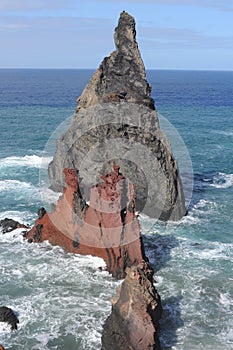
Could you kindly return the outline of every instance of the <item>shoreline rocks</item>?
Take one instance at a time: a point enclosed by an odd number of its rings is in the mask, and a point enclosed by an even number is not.
[[[12,219],[6,218],[2,220],[0,220],[0,228],[3,234],[5,234],[19,228],[22,228],[29,229],[29,226],[22,224],[17,221],[16,221]]]

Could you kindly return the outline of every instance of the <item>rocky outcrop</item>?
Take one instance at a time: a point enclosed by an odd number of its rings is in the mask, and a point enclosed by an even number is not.
[[[153,272],[148,263],[142,261],[139,265],[126,269],[126,277],[123,283],[118,288],[117,294],[112,302],[112,310],[111,314],[107,319],[103,327],[102,340],[102,350],[150,350],[161,350],[158,335],[159,320],[161,316],[162,308],[160,298],[153,284]]]
[[[19,323],[19,321],[12,309],[11,309],[7,307],[4,306],[0,307],[0,322],[6,322],[11,325],[11,329],[13,330],[17,330],[17,323]]]
[[[146,258],[140,232],[140,227],[136,212],[136,208],[134,186],[119,172],[119,167],[115,163],[113,171],[102,177],[102,182],[92,187],[90,193],[90,203],[87,204],[80,191],[79,183],[80,181],[78,173],[74,169],[66,168],[64,170],[66,185],[64,189],[63,196],[59,199],[55,208],[51,213],[43,211],[43,215],[41,216],[41,210],[38,212],[39,216],[35,223],[34,227],[28,232],[27,239],[31,242],[41,242],[47,239],[51,244],[62,246],[69,252],[77,253],[87,255],[99,256],[105,260],[108,270],[114,277],[121,278],[125,276],[125,268],[139,263]]]
[[[135,19],[126,12],[122,12],[119,21],[117,28],[115,30],[114,38],[116,49],[110,56],[105,58],[78,99],[78,108],[85,108],[106,102],[120,102],[123,100],[127,102],[141,104],[147,106],[152,109],[155,109],[153,100],[150,95],[151,93],[151,88],[146,79],[145,69],[136,40]]]
[[[124,175],[136,188],[136,203],[138,210],[153,217],[163,220],[179,220],[186,212],[182,187],[177,164],[173,156],[169,141],[159,127],[158,117],[151,94],[151,88],[146,79],[145,68],[136,41],[135,20],[128,14],[122,11],[114,36],[116,49],[110,56],[105,58],[83,91],[78,100],[78,106],[67,131],[57,142],[56,153],[49,167],[49,173],[52,190],[62,191],[64,184],[63,168],[70,168],[79,169],[80,176],[83,180],[80,186],[81,193],[88,201],[90,197],[90,188],[100,181],[101,177],[110,171],[114,163],[119,164]]]
[[[10,232],[18,228],[24,228],[28,229],[30,227],[28,226],[27,226],[18,222],[12,219],[6,218],[2,220],[0,220],[0,228],[3,234]]]
[[[5,350],[3,346],[1,344],[0,346],[0,350]]]

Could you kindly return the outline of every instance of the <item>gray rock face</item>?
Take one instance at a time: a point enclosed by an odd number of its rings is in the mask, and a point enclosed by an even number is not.
[[[137,209],[150,216],[164,220],[179,220],[186,212],[181,181],[179,176],[177,164],[173,157],[169,141],[159,127],[158,119],[153,100],[150,96],[150,87],[146,79],[145,70],[135,38],[136,34],[134,19],[123,11],[120,17],[118,26],[115,30],[115,38],[116,50],[109,57],[105,58],[89,82],[78,100],[78,106],[67,131],[57,142],[56,153],[52,162],[49,167],[49,173],[52,190],[61,191],[64,183],[63,171],[65,167],[78,169],[82,180],[80,187],[88,201],[90,187],[101,181],[101,175],[105,174],[110,171],[114,163],[118,164],[124,174],[136,187]]]

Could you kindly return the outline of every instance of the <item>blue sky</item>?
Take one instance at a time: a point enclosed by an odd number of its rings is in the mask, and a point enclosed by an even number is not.
[[[133,0],[124,1],[118,0],[92,0],[88,1],[70,0],[0,0],[0,45],[1,49],[0,62],[0,68],[97,68],[104,57],[110,54],[114,49],[113,33],[121,11],[125,10],[135,17],[137,25],[137,39],[144,63],[147,69],[194,69],[233,70],[233,0],[145,0],[141,1]]]

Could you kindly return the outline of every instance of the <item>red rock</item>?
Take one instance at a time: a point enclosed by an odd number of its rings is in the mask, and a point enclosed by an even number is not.
[[[157,331],[162,312],[162,308],[160,298],[153,284],[153,271],[147,262],[142,262],[139,264],[126,269],[127,274],[125,280],[118,288],[117,293],[112,302],[112,310],[111,314],[107,319],[103,327],[102,340],[102,350],[107,350],[111,349],[118,350],[159,350],[161,349]]]
[[[74,169],[65,168],[64,170],[66,185],[64,189],[63,195],[58,201],[55,210],[50,213],[46,213],[37,219],[34,226],[29,232],[27,238],[32,242],[41,242],[47,239],[51,244],[62,246],[66,251],[86,255],[91,255],[100,257],[104,259],[108,270],[114,277],[121,278],[125,276],[125,268],[139,263],[144,259],[146,259],[140,233],[140,225],[136,215],[135,194],[134,187],[119,171],[119,166],[114,165],[114,170],[110,173],[102,177],[103,182],[91,188],[90,195],[90,205],[88,206],[84,200],[79,189],[79,182],[78,175]]]
[[[1,344],[0,346],[0,350],[5,350],[3,346]]]

